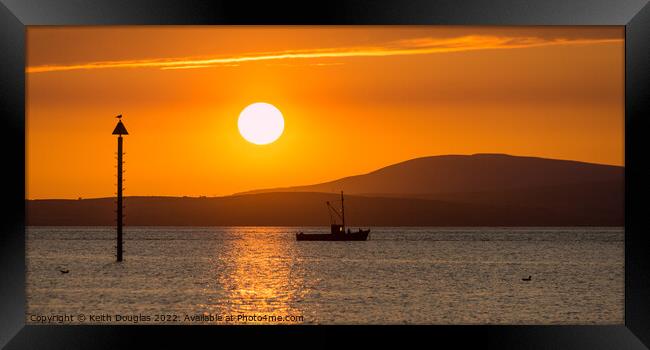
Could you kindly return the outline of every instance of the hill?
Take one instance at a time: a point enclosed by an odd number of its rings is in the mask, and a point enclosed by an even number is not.
[[[300,192],[296,193],[282,192],[207,198],[171,197],[125,197],[125,224],[129,226],[318,226],[329,224],[329,217],[324,202],[339,199],[336,194]],[[346,218],[350,226],[545,226],[623,226],[623,206],[608,211],[568,210],[539,207],[526,207],[511,205],[494,205],[452,202],[426,199],[346,196]],[[31,200],[27,202],[27,225],[40,226],[78,226],[115,225],[114,198],[78,200]]]
[[[279,226],[329,225],[329,217],[324,202],[338,200],[338,192],[342,190],[346,192],[346,216],[351,226],[616,226],[624,226],[624,168],[620,167],[579,162],[497,154],[478,154],[469,156],[454,155],[419,158],[392,165],[367,174],[348,177],[325,183],[278,189],[266,189],[223,197],[198,198],[182,197],[125,197],[126,225],[144,226],[157,225],[194,226],[233,225],[256,226],[270,225]],[[79,200],[27,200],[27,225],[114,225],[114,198],[99,198]]]
[[[430,198],[432,194],[458,193],[498,192],[521,189],[592,183],[624,183],[624,167],[596,164],[573,161],[514,156],[502,154],[476,154],[474,155],[449,155],[418,158],[388,166],[366,174],[347,177],[332,181],[313,185],[266,189],[244,192],[238,194],[246,194],[270,192],[316,192],[333,193],[341,191],[350,194],[384,195],[389,194],[405,197],[418,197],[426,196]]]

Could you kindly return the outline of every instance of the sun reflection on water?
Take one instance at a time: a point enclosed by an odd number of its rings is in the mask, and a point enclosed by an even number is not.
[[[302,316],[302,312],[298,305],[305,297],[306,291],[303,287],[303,282],[291,250],[293,246],[287,239],[286,229],[270,227],[235,227],[228,229],[228,235],[234,238],[224,242],[227,246],[220,249],[223,258],[215,260],[213,267],[214,273],[218,277],[217,282],[223,290],[228,302],[220,308],[223,314],[236,316],[241,315],[262,317],[267,316],[267,321],[234,321],[238,323],[254,324],[265,323],[301,323],[293,321],[274,321],[272,317]]]

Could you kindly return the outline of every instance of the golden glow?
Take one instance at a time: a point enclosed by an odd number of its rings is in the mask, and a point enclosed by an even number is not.
[[[231,303],[219,305],[222,309],[213,311],[228,315],[264,315],[277,317],[296,316],[303,316],[303,311],[298,303],[306,298],[309,289],[304,287],[303,270],[295,268],[294,259],[299,255],[291,251],[297,247],[280,238],[287,228],[257,227],[235,227],[226,229],[239,239],[224,240],[224,250],[228,261],[227,265],[230,271],[223,273],[224,263],[218,260],[214,265],[215,275],[219,276],[219,282]],[[240,321],[236,323],[259,324],[268,324],[269,321]],[[283,322],[270,322],[286,324],[303,322],[297,321],[285,321]],[[215,305],[206,305],[211,309]]]
[[[270,104],[262,102],[258,102],[247,106],[240,114],[238,120],[238,126],[240,134],[248,141],[254,144],[263,145],[271,143],[275,141],[282,135],[284,128],[284,119],[280,110]]]
[[[225,195],[254,189],[312,184],[367,172],[416,157],[447,154],[503,153],[619,165],[624,165],[624,27],[574,27],[356,26],[314,27],[166,26],[76,27],[27,27],[26,178],[28,199],[113,197],[115,184],[115,115],[121,114],[129,135],[125,137],[125,195],[178,196]],[[288,127],[274,143],[261,147],[242,138],[237,121],[243,108],[256,101],[267,101],[280,108]]]

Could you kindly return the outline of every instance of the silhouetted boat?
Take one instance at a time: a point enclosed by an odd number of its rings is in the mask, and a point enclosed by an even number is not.
[[[371,230],[364,230],[360,229],[355,232],[349,230],[345,231],[345,220],[344,205],[343,192],[341,192],[341,210],[340,212],[329,203],[331,202],[326,202],[331,215],[332,212],[341,219],[342,224],[331,223],[331,233],[313,234],[306,234],[302,232],[297,233],[296,236],[297,241],[366,241]]]

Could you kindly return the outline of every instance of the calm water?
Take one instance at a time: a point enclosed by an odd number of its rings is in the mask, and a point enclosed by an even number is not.
[[[295,242],[296,228],[266,227],[145,227],[125,228],[125,262],[114,263],[114,227],[30,227],[27,231],[27,322],[36,323],[44,316],[75,315],[71,323],[182,323],[237,324],[245,323],[372,324],[622,324],[624,317],[624,228],[373,228],[368,242]],[[326,228],[303,228],[305,232],[327,231]],[[532,274],[532,282],[521,280]],[[271,316],[290,317],[282,321]],[[68,269],[70,273],[62,274],[59,269]],[[82,313],[86,320],[77,319]]]

